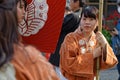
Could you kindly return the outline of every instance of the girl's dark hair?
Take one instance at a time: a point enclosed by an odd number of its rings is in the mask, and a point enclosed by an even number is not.
[[[87,6],[83,7],[81,14],[81,18],[84,13],[84,17],[89,18],[93,18],[97,20],[99,15],[99,13],[98,9],[94,6]],[[96,33],[98,30],[98,25],[95,30]]]
[[[94,6],[85,6],[87,7],[83,7],[83,9],[81,13],[81,16],[84,14],[85,17],[94,18],[94,19],[98,19],[99,13],[98,9]]]
[[[17,19],[17,13],[16,15],[17,11],[17,7],[16,4],[17,6],[16,2],[17,4],[16,0],[3,0],[1,1],[0,2],[0,67],[6,63],[6,62],[10,61],[13,56],[14,50],[14,44],[18,44],[19,43],[19,39],[18,26],[17,28],[18,24]]]
[[[23,1],[25,5],[25,9],[27,6],[27,0],[20,0],[16,0],[16,4],[20,1],[20,6],[22,1]]]

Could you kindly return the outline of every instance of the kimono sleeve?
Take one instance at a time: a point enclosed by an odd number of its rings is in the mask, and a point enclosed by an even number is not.
[[[112,49],[108,43],[107,43],[104,49],[103,50],[101,62],[102,64],[101,65],[101,69],[108,69],[114,67],[118,62],[118,61]]]

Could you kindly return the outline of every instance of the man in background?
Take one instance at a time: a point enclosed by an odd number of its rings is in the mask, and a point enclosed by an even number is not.
[[[83,1],[82,3],[82,0],[70,0],[70,4],[69,5],[71,10],[80,17],[81,16],[81,12],[84,5],[85,5]]]

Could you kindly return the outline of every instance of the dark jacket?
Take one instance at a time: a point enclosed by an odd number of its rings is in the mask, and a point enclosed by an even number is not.
[[[59,66],[60,57],[59,52],[61,45],[61,44],[63,41],[65,36],[69,33],[74,31],[79,25],[80,20],[78,15],[77,15],[73,13],[66,15],[64,19],[61,31],[58,42],[56,48],[55,52],[50,55],[50,57],[49,62],[56,66]]]

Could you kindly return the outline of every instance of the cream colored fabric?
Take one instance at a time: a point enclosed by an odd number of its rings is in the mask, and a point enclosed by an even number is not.
[[[0,80],[16,80],[15,77],[15,71],[13,65],[9,63],[6,63],[5,65],[0,68]]]

